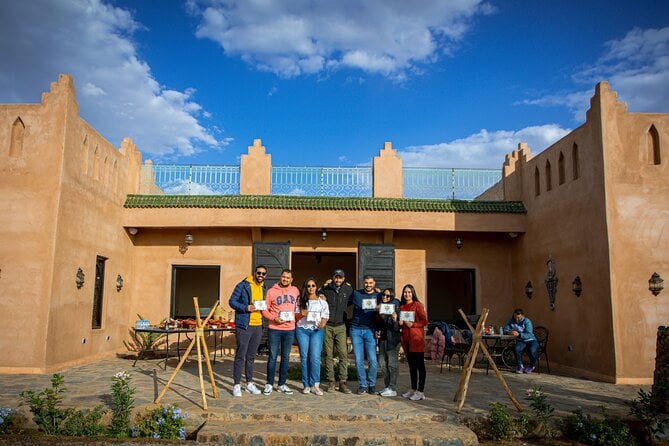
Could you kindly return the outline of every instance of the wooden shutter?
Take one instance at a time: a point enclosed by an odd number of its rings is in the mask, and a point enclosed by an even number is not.
[[[388,287],[395,288],[394,277],[394,245],[388,244],[364,244],[360,243],[358,250],[358,287],[361,288],[364,275],[370,274],[375,277],[377,287],[381,289]]]
[[[261,264],[267,267],[267,276],[265,279],[268,288],[274,285],[279,279],[283,269],[289,268],[290,258],[290,244],[287,242],[258,242],[253,244],[253,269],[257,265]]]

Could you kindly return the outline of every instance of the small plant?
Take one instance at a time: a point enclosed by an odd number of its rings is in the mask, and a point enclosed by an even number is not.
[[[165,336],[164,334],[155,332],[135,332],[135,336],[140,344],[140,348],[144,350],[152,350]],[[144,319],[142,315],[138,314],[137,315],[140,320]],[[161,323],[165,321],[165,319],[162,320]]]
[[[179,439],[184,440],[186,435],[185,420],[189,415],[182,411],[175,403],[161,408],[159,407],[145,412],[137,417],[137,422],[135,426],[131,427],[131,437],[161,438],[168,439]]]
[[[564,432],[568,437],[586,445],[607,446],[632,446],[637,444],[636,440],[631,434],[628,427],[620,419],[608,417],[604,411],[604,419],[594,418],[583,413],[582,409],[579,408],[564,420]]]
[[[6,434],[9,432],[15,413],[15,411],[11,408],[0,407],[0,434]]]
[[[504,405],[497,402],[490,403],[491,409],[488,418],[488,427],[491,438],[495,440],[510,440],[514,438],[515,432],[513,419]]]
[[[134,406],[134,399],[133,397],[135,390],[130,384],[130,375],[126,370],[115,374],[112,378],[112,384],[111,388],[112,394],[112,415],[111,424],[109,430],[110,435],[116,437],[127,437],[130,432],[130,422],[131,412]]]
[[[549,439],[555,436],[555,432],[552,428],[551,423],[553,416],[554,408],[548,403],[546,395],[540,388],[535,387],[527,390],[525,399],[529,401],[537,427],[537,434],[548,439]]]
[[[654,392],[646,392],[642,389],[639,390],[637,399],[633,400],[629,403],[630,407],[630,413],[642,422],[645,428],[649,441],[651,441],[658,434],[665,433],[666,421],[662,416],[667,399],[669,399],[669,383],[660,380],[655,386]]]
[[[19,395],[22,404],[28,404],[34,421],[37,425],[39,430],[47,434],[54,435],[60,432],[62,422],[71,414],[72,410],[68,409],[64,410],[60,408],[62,401],[62,396],[66,389],[63,385],[64,380],[62,375],[58,374],[53,374],[51,381],[51,389],[48,388],[40,392],[30,391],[22,391]]]
[[[65,420],[60,430],[60,434],[70,436],[100,436],[104,434],[107,429],[100,423],[101,417],[105,414],[106,410],[101,404],[90,410],[86,409],[80,410],[73,410]]]

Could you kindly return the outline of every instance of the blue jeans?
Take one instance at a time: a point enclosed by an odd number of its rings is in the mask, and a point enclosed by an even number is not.
[[[358,380],[360,389],[375,388],[376,383],[377,369],[376,341],[373,328],[351,327],[350,334],[356,366]],[[366,373],[364,362],[367,357],[368,369]]]
[[[286,382],[290,356],[294,335],[294,330],[279,330],[268,328],[269,355],[267,365],[267,383],[273,385],[276,369],[277,358],[279,354],[279,349],[281,352],[281,362],[279,374],[279,380],[278,385],[284,385]]]
[[[534,340],[526,341],[516,340],[516,343],[514,347],[516,356],[517,364],[518,368],[523,366],[522,359],[522,355],[523,351],[527,349],[530,361],[530,366],[536,367],[539,345],[538,341]]]
[[[297,327],[295,332],[299,348],[301,362],[302,382],[305,388],[313,386],[320,383],[321,354],[323,346],[324,330],[320,329],[313,330]]]

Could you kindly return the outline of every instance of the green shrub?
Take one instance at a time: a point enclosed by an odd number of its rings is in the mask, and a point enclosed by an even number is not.
[[[536,434],[549,440],[554,437],[556,433],[552,426],[552,421],[554,409],[548,402],[546,395],[540,388],[535,387],[531,389],[528,389],[525,399],[530,402],[530,407],[533,414],[533,420],[537,427],[535,432]]]
[[[669,383],[660,380],[655,386],[655,391],[646,392],[641,388],[638,393],[638,398],[630,402],[630,413],[642,422],[645,428],[649,439],[652,439],[655,435],[664,433],[666,421],[662,416],[666,402],[669,398]]]
[[[112,377],[112,385],[111,389],[112,393],[112,415],[111,424],[109,430],[109,434],[114,437],[127,437],[130,432],[130,418],[132,410],[134,406],[134,396],[135,389],[130,386],[130,373],[123,371],[116,374]]]
[[[91,410],[87,409],[79,410],[72,410],[69,415],[64,421],[61,429],[60,430],[60,434],[68,436],[100,436],[104,434],[107,429],[100,423],[101,417],[105,414],[106,410],[101,404]]]
[[[15,411],[11,408],[0,407],[0,434],[6,434],[10,431],[13,424],[13,420],[15,415]]]
[[[513,419],[504,405],[497,402],[490,403],[491,409],[488,418],[488,430],[492,439],[497,440],[510,440],[514,438],[515,432]]]
[[[33,420],[37,425],[39,430],[47,434],[54,435],[60,433],[61,425],[64,420],[71,414],[72,409],[61,409],[62,400],[62,396],[66,389],[63,385],[64,380],[62,375],[58,374],[53,374],[51,381],[51,387],[40,392],[36,392],[31,390],[19,392],[21,404],[27,404],[33,416]]]
[[[131,437],[137,437],[157,438],[170,439],[179,439],[184,440],[186,432],[184,425],[188,414],[182,411],[176,404],[172,404],[161,408],[161,407],[146,411],[142,414],[138,415],[135,426],[131,427]]]
[[[564,424],[563,429],[566,436],[579,442],[587,445],[606,446],[630,446],[638,444],[631,434],[627,425],[617,418],[610,418],[604,412],[604,418],[600,419],[587,415],[580,408],[572,412],[572,414],[564,419]]]

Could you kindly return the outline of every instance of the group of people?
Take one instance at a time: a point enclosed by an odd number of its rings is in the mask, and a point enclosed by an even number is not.
[[[426,372],[424,360],[424,329],[428,323],[426,312],[411,284],[404,285],[402,292],[402,302],[396,299],[392,288],[378,290],[374,276],[364,275],[362,289],[354,290],[345,280],[345,271],[336,268],[331,279],[320,287],[314,278],[308,278],[300,290],[292,284],[292,271],[284,268],[278,282],[268,289],[265,283],[268,268],[258,264],[253,274],[237,284],[229,300],[229,305],[235,312],[236,351],[233,367],[233,396],[242,397],[241,377],[244,370],[246,384],[243,389],[248,393],[269,395],[273,392],[278,358],[280,362],[277,391],[286,394],[294,393],[286,384],[291,347],[295,337],[299,348],[304,394],[323,395],[324,390],[330,392],[352,393],[347,384],[348,362],[346,315],[351,306],[350,337],[354,355],[358,384],[357,394],[376,394],[386,397],[397,396],[398,361],[399,347],[403,348],[410,368],[411,389],[401,395],[413,401],[424,399]],[[263,334],[263,317],[267,323],[269,353],[267,361],[267,380],[262,390],[253,381],[255,359]],[[326,389],[321,388],[321,354],[325,357]],[[383,372],[384,388],[377,390],[376,381],[379,367]]]
[[[350,334],[358,382],[358,394],[376,394],[386,397],[397,396],[398,363],[399,347],[403,349],[409,366],[411,388],[401,396],[414,401],[425,399],[426,366],[424,361],[425,339],[424,329],[428,324],[425,308],[419,300],[413,285],[408,284],[403,287],[400,302],[395,296],[392,288],[378,290],[374,276],[368,275],[363,276],[363,288],[355,291],[345,280],[345,271],[336,268],[331,279],[320,287],[315,279],[310,277],[305,281],[301,291],[292,284],[293,278],[291,269],[282,270],[279,281],[268,289],[265,283],[268,268],[258,264],[253,274],[237,284],[229,300],[229,305],[235,312],[236,351],[233,367],[233,396],[242,397],[241,375],[244,370],[246,383],[244,390],[249,393],[270,395],[273,391],[278,357],[281,357],[277,390],[285,394],[293,393],[286,383],[291,349],[295,337],[299,348],[304,394],[324,395],[321,386],[321,355],[325,356],[326,392],[338,391],[348,394],[352,393],[347,384],[348,362],[346,315],[351,306]],[[504,328],[505,333],[516,337],[517,373],[530,373],[535,369],[539,344],[534,336],[531,321],[525,317],[522,310],[517,309]],[[267,320],[269,354],[267,361],[267,380],[262,390],[255,385],[253,377],[255,359],[263,334],[263,318]],[[376,382],[379,367],[383,372],[384,388],[377,391]],[[528,367],[523,367],[522,354],[527,349],[531,361]]]

